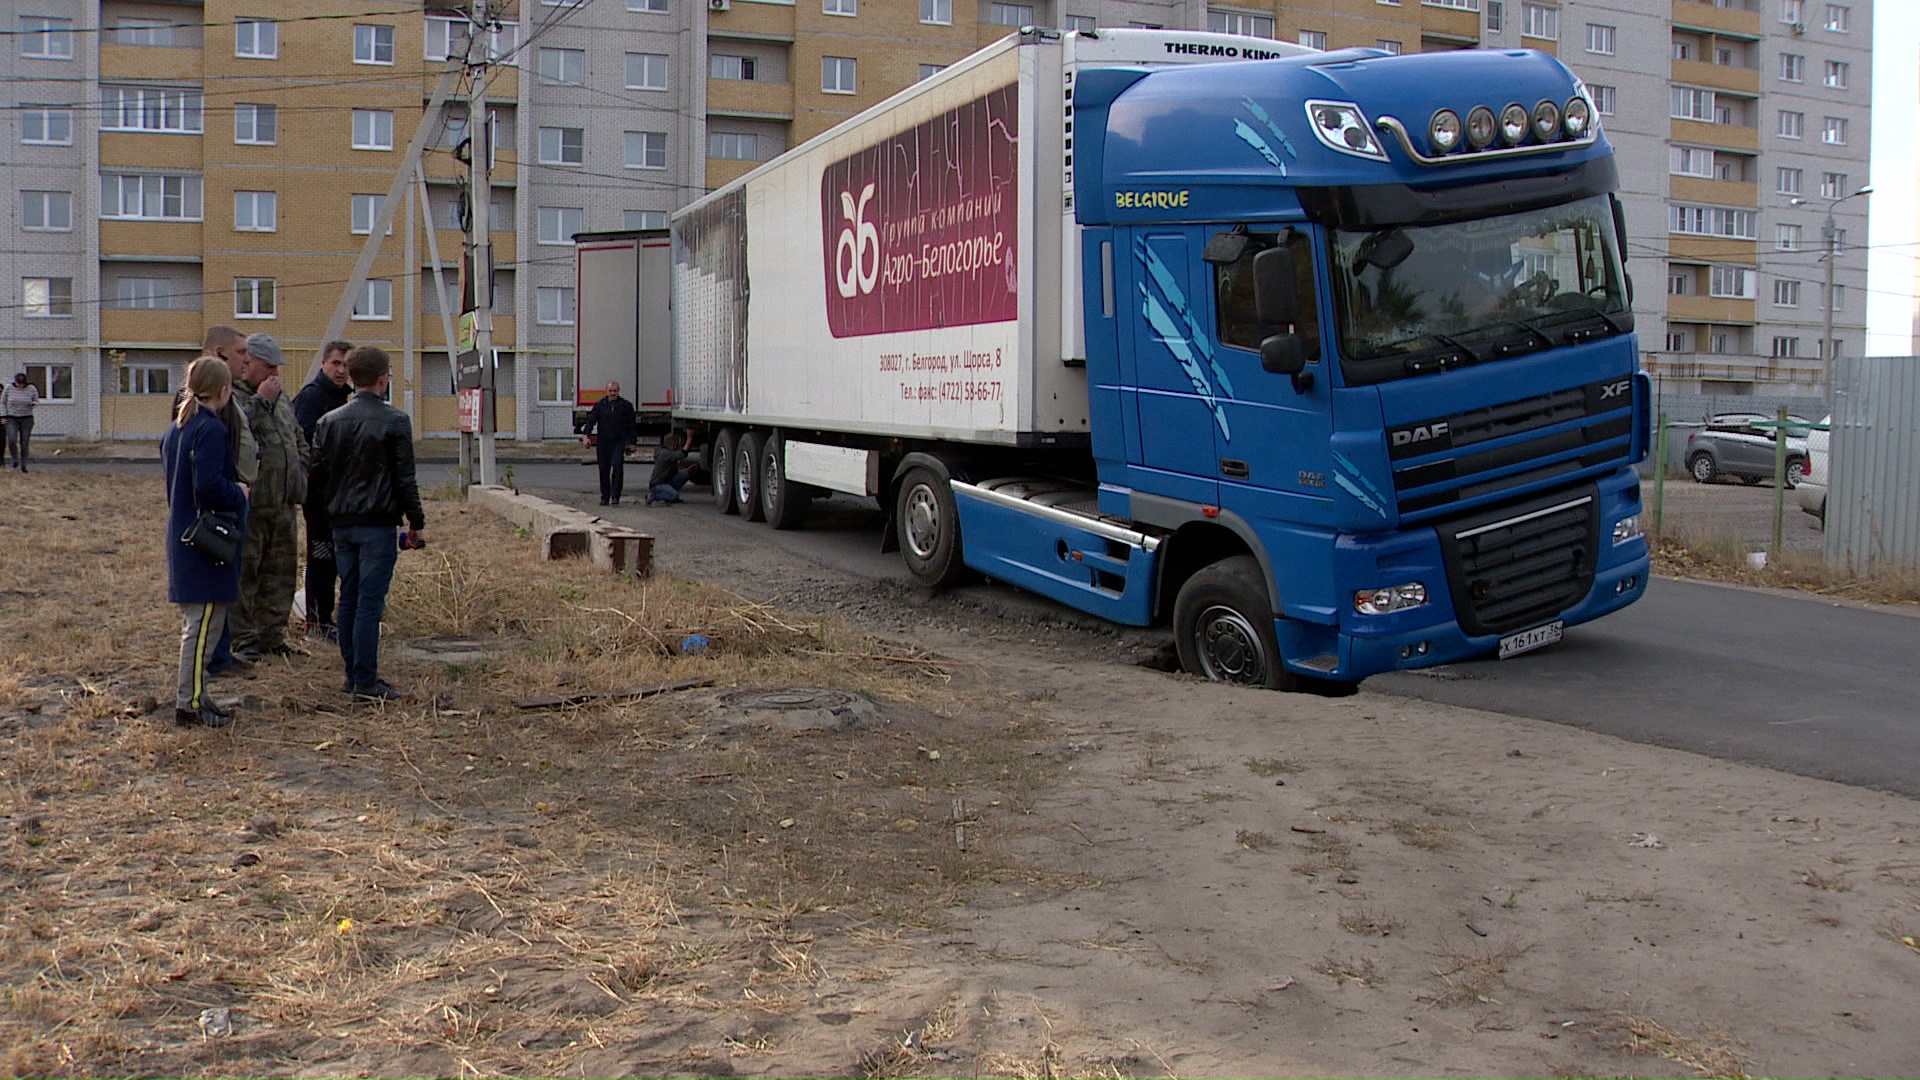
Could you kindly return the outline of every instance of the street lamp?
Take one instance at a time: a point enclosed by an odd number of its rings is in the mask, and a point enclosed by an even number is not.
[[[1837,352],[1834,336],[1834,281],[1837,256],[1837,230],[1834,211],[1839,204],[1853,198],[1871,194],[1874,189],[1869,185],[1851,193],[1826,200],[1826,215],[1821,234],[1826,245],[1825,308],[1825,325],[1822,352],[1824,393],[1830,407],[1833,401],[1833,367]],[[1806,205],[1810,200],[1803,198],[1795,198],[1789,201],[1792,206]]]

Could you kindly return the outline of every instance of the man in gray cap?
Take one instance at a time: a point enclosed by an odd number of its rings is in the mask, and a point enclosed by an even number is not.
[[[306,474],[301,451],[301,436],[288,396],[282,392],[278,371],[285,358],[277,341],[264,333],[247,336],[240,382],[248,393],[240,396],[250,430],[259,446],[259,470],[253,490],[241,567],[240,600],[231,613],[234,653],[248,660],[295,651],[285,641],[298,576],[298,541],[297,508],[306,498]]]

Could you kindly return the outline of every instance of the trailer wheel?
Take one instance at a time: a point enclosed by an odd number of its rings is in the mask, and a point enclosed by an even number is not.
[[[1298,679],[1284,668],[1276,636],[1273,615],[1259,565],[1251,555],[1237,555],[1199,570],[1183,585],[1176,600],[1173,619],[1176,647],[1183,670],[1212,680],[1284,690],[1296,690]]]
[[[769,433],[760,456],[761,468],[761,498],[765,519],[776,530],[798,529],[803,522],[810,504],[811,490],[808,485],[792,482],[783,475],[787,439],[782,432]]]
[[[765,437],[760,431],[750,430],[741,434],[736,450],[734,468],[733,499],[742,517],[749,521],[765,521],[765,509],[761,499],[762,482],[760,464]]]
[[[905,563],[911,574],[923,585],[939,589],[956,583],[965,573],[957,508],[950,484],[929,468],[915,466],[903,477],[897,496],[895,516],[899,546]]]
[[[728,426],[719,431],[713,443],[710,461],[710,481],[716,508],[724,514],[738,513],[738,506],[734,498],[734,469],[737,458],[738,444],[738,431]]]

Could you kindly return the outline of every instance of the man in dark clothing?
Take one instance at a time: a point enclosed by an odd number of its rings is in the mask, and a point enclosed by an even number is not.
[[[636,435],[638,419],[632,403],[620,397],[619,382],[608,382],[604,397],[591,408],[584,426],[583,441],[596,446],[600,488],[600,505],[619,504],[624,486],[624,456],[626,448]]]
[[[653,468],[648,481],[647,506],[678,504],[681,500],[680,491],[691,478],[688,453],[683,449],[683,437],[676,431],[665,436],[660,447],[655,453]]]
[[[337,571],[331,536],[331,526],[324,501],[311,497],[302,505],[307,535],[306,549],[305,608],[308,637],[338,642],[337,628],[334,621]],[[293,400],[293,412],[306,444],[309,470],[316,425],[322,416],[347,403],[353,394],[345,360],[353,345],[336,339],[325,344],[312,375]]]
[[[338,608],[338,638],[346,673],[345,691],[357,701],[397,700],[406,696],[380,678],[378,664],[380,625],[397,555],[397,529],[405,520],[409,548],[424,543],[424,513],[416,481],[411,424],[406,415],[382,400],[390,378],[390,359],[384,349],[361,345],[347,356],[349,375],[356,391],[350,402],[324,415],[316,425],[311,496],[326,503],[341,586]]]

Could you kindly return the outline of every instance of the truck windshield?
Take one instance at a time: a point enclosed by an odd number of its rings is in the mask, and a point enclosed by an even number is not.
[[[1563,342],[1567,327],[1594,322],[1602,333],[1618,332],[1627,324],[1610,317],[1626,311],[1627,303],[1610,202],[1602,195],[1554,207],[1452,224],[1333,231],[1331,248],[1340,337],[1353,382],[1372,382],[1433,369],[1420,358],[1442,355],[1464,363],[1551,347]]]

